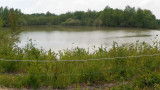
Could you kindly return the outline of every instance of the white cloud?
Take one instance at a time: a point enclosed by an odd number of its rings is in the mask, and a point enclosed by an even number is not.
[[[18,8],[22,10],[22,12],[27,13],[44,13],[48,11],[52,12],[53,13],[59,14],[64,13],[69,11],[73,11],[80,10],[87,11],[88,9],[95,10],[99,11],[104,9],[104,7],[108,5],[113,8],[117,8],[124,9],[125,7],[125,6],[129,5],[133,7],[139,7],[144,9],[148,9],[152,11],[156,16],[158,18],[160,18],[160,4],[159,6],[160,0],[0,0],[0,6],[6,6],[11,7]]]

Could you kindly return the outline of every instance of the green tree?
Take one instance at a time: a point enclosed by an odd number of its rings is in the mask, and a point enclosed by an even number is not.
[[[68,25],[75,26],[80,25],[80,21],[72,18],[67,19],[64,23],[63,21],[62,25]]]
[[[51,14],[48,10],[46,13],[46,16],[51,16],[52,14],[52,12]]]
[[[144,14],[142,9],[139,8],[136,13],[136,18],[135,16],[136,22],[136,27],[141,27],[142,29],[143,26],[143,21],[144,23],[143,19],[144,21],[143,17],[144,19]]]
[[[143,11],[144,15],[143,22],[143,27],[146,28],[155,28],[159,25],[158,24],[155,17],[150,10],[145,10]]]
[[[0,19],[0,30],[1,30],[3,25],[3,21],[1,17]]]
[[[160,24],[160,19],[157,20],[158,24],[159,26]]]
[[[0,7],[0,14],[2,18],[3,22],[3,27],[7,27],[9,26],[13,29],[11,30],[16,30],[19,25],[23,26],[30,25],[62,25],[60,24],[67,25],[73,25],[92,26],[97,26],[116,27],[130,27],[149,28],[157,28],[158,24],[160,25],[160,20],[156,20],[156,18],[152,13],[150,10],[143,10],[139,8],[137,9],[133,8],[135,7],[125,6],[127,7],[123,10],[119,9],[115,9],[111,8],[108,6],[106,6],[104,10],[98,12],[89,10],[85,12],[83,11],[68,12],[64,14],[58,15],[53,14],[48,11],[47,13],[42,13],[26,14],[22,14],[20,10],[9,9],[8,7],[2,8],[4,7]]]
[[[136,12],[136,11],[134,7],[133,8],[129,6],[126,6],[125,10],[124,10],[122,18],[122,22],[121,25],[125,27],[134,27],[135,25],[135,18],[134,20]]]
[[[2,16],[3,19],[5,21],[3,22],[4,26],[9,26],[9,18],[8,17],[9,11],[8,7],[6,7],[3,9]]]
[[[12,30],[12,31],[16,31],[17,30],[19,26],[18,23],[20,15],[19,11],[17,10],[13,11],[15,10],[12,8],[11,8],[8,15],[9,20],[9,24]]]
[[[113,9],[108,6],[107,5],[103,11],[102,11],[100,15],[100,19],[102,20],[104,26],[108,26],[109,27],[114,25],[112,24],[114,24],[112,20],[114,19],[112,17]]]
[[[95,26],[101,26],[103,22],[99,19],[96,19],[93,24]]]

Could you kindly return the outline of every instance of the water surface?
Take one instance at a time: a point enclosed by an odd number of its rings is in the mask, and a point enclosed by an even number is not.
[[[28,28],[19,35],[21,43],[17,44],[21,47],[24,47],[28,42],[29,39],[32,39],[36,47],[39,48],[43,47],[46,51],[47,50],[51,49],[57,52],[58,50],[69,49],[77,47],[88,49],[88,47],[91,51],[94,47],[100,47],[101,45],[105,47],[110,48],[112,47],[114,41],[119,43],[120,44],[136,43],[134,42],[139,41],[141,42],[144,41],[151,44],[155,39],[156,35],[160,35],[160,30],[153,30],[139,29],[115,28],[107,28],[89,27],[70,27],[54,26],[50,27],[42,26],[38,26],[36,27],[30,27]],[[159,39],[159,36],[156,38]]]

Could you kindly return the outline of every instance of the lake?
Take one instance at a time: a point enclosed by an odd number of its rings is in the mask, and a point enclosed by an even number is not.
[[[58,52],[59,50],[68,49],[66,48],[71,49],[77,47],[84,48],[87,50],[93,51],[95,46],[96,48],[102,46],[107,47],[108,49],[112,47],[114,41],[120,44],[137,43],[135,42],[139,40],[140,42],[144,41],[150,44],[152,44],[152,42],[156,40],[155,38],[157,37],[157,41],[159,38],[160,37],[155,35],[160,35],[160,30],[145,29],[141,29],[123,28],[118,28],[94,27],[71,27],[53,26],[35,26],[33,27],[27,27],[26,30],[25,30],[19,34],[20,42],[22,42],[18,44],[18,46],[23,47],[29,42],[29,39],[32,39],[33,42],[37,48],[42,48],[46,50],[52,49],[53,51]]]

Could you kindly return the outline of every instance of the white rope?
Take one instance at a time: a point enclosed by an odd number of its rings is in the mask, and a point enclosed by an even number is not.
[[[120,57],[106,58],[93,59],[79,60],[10,60],[0,59],[0,61],[11,62],[81,62],[90,61],[94,61],[107,60],[117,59],[121,59],[134,58],[146,57],[159,56],[160,56],[160,54],[154,54],[150,55],[146,55],[132,56]]]

